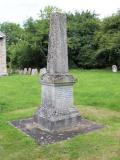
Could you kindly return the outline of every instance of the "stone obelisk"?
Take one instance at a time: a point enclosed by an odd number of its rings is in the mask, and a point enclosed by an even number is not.
[[[1,31],[0,33],[0,76],[2,76],[7,75],[7,71],[6,62],[6,37]]]
[[[66,16],[65,14],[57,13],[52,13],[51,15],[50,22],[49,43],[48,51],[47,68],[47,72],[42,76],[41,77],[42,95],[41,100],[42,98],[42,103],[40,108],[38,109],[34,115],[34,122],[42,129],[44,129],[50,132],[58,131],[62,130],[71,129],[75,127],[80,119],[81,118],[78,111],[76,109],[73,104],[73,85],[75,82],[75,80],[72,75],[69,75],[68,70],[68,56],[67,41],[66,20]]]

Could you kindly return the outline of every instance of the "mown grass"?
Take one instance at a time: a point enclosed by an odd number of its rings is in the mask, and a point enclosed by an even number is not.
[[[43,147],[36,144],[36,142],[31,138],[9,125],[8,121],[15,119],[20,119],[32,116],[33,113],[40,104],[40,92],[39,77],[35,76],[22,76],[16,75],[5,77],[0,78],[0,160],[120,160],[120,73],[113,74],[109,71],[100,70],[83,71],[85,70],[72,70],[71,73],[76,77],[78,82],[74,87],[74,95],[75,103],[82,116],[86,118],[105,125],[105,128],[100,130],[83,135],[80,135],[68,141],[65,141]]]

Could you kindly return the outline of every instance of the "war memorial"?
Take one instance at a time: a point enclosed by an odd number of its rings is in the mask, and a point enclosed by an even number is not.
[[[39,144],[43,145],[51,143],[54,143],[58,141],[69,139],[79,134],[87,133],[87,132],[102,128],[103,126],[90,121],[84,119],[77,110],[74,105],[73,94],[73,86],[76,82],[73,76],[69,74],[68,65],[68,57],[67,40],[66,19],[66,15],[62,13],[52,13],[50,21],[49,40],[48,51],[47,66],[47,70],[43,72],[40,79],[41,87],[42,88],[41,93],[41,105],[33,115],[33,117],[29,119],[14,121],[11,122],[11,124],[20,129],[27,134],[36,139]]]

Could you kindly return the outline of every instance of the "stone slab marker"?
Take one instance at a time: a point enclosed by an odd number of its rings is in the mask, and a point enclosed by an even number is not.
[[[1,31],[0,33],[0,76],[2,76],[7,75],[7,71],[6,62],[6,37]]]
[[[30,75],[32,70],[31,68],[28,68],[28,75]]]
[[[75,108],[73,102],[73,86],[75,82],[75,81],[72,75],[69,75],[68,70],[68,57],[67,42],[66,21],[66,15],[64,14],[56,13],[52,13],[51,16],[50,25],[49,42],[48,53],[47,68],[47,72],[41,76],[42,94],[42,98],[41,96],[42,102],[41,107],[38,109],[34,115],[34,121],[37,125],[37,126],[50,132],[58,131],[62,130],[71,129],[77,126],[78,122],[81,118],[78,111]]]
[[[115,73],[119,70],[118,69],[116,65],[112,65],[112,72]]]

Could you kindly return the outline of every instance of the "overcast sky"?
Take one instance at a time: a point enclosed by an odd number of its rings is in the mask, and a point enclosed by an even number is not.
[[[120,0],[0,0],[0,23],[5,21],[14,22],[22,24],[25,20],[31,16],[32,17],[36,19],[41,8],[42,10],[45,6],[50,5],[55,6],[62,9],[64,11],[69,11],[73,12],[76,10],[80,11],[83,10],[87,10],[94,11],[101,16],[99,17],[102,18],[111,15],[111,14],[116,12],[119,8],[120,10]]]

